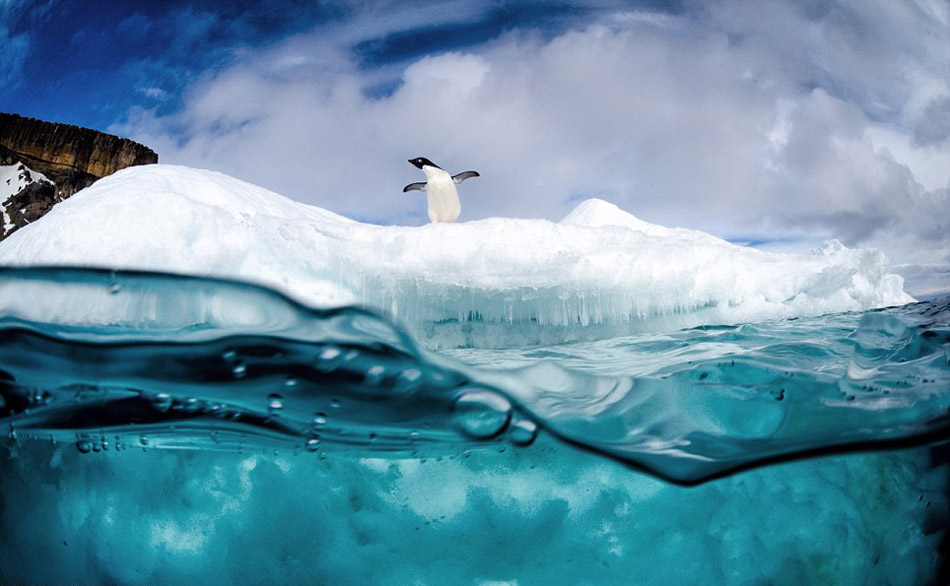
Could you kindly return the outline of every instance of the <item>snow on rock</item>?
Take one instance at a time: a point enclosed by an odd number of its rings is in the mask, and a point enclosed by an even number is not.
[[[539,344],[649,329],[812,315],[901,304],[912,301],[880,251],[848,249],[834,242],[809,255],[775,254],[735,245],[701,232],[649,224],[603,200],[586,200],[559,223],[543,220],[495,218],[457,224],[433,224],[417,227],[368,225],[291,200],[260,187],[215,172],[168,165],[128,168],[100,181],[58,205],[43,218],[0,243],[0,264],[69,264],[155,270],[238,278],[275,286],[307,304],[323,307],[360,303],[392,315],[432,347],[496,346],[527,337]]]
[[[3,216],[3,221],[0,227],[0,234],[4,233],[12,227],[12,222],[6,210],[8,200],[22,189],[26,183],[19,169],[20,165],[4,165],[0,167],[0,210]]]
[[[15,230],[19,222],[14,222],[14,215],[22,215],[22,210],[16,209],[29,203],[28,198],[16,197],[24,194],[24,190],[35,184],[38,186],[44,184],[52,186],[52,182],[43,174],[29,168],[22,163],[17,162],[10,165],[0,165],[0,213],[2,213],[2,224],[0,224],[0,239]]]

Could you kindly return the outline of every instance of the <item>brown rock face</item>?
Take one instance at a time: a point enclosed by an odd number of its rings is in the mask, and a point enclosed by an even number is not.
[[[45,122],[12,114],[0,113],[0,145],[7,153],[0,151],[0,156],[11,155],[31,168],[45,175],[57,184],[57,195],[66,198],[98,179],[130,166],[157,163],[158,155],[147,147],[129,140],[87,129],[69,125]]]
[[[44,175],[54,184],[42,183],[28,186],[1,203],[7,222],[0,222],[0,239],[26,224],[36,220],[48,211],[54,204],[67,198],[101,178],[127,167],[159,162],[157,154],[147,147],[129,140],[87,129],[69,125],[41,121],[12,114],[0,113],[0,166],[24,164],[31,169]]]

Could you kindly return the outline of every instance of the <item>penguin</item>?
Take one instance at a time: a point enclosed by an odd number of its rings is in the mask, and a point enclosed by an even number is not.
[[[478,177],[479,173],[475,171],[467,171],[451,176],[442,168],[423,157],[417,157],[408,161],[424,172],[427,180],[423,182],[411,183],[403,188],[404,193],[414,190],[425,191],[427,195],[428,205],[428,215],[432,223],[441,222],[450,223],[455,222],[460,213],[461,205],[455,185],[469,178]]]

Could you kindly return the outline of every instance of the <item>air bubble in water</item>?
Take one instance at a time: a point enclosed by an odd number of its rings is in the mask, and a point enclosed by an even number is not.
[[[463,392],[455,400],[452,410],[452,419],[456,426],[465,434],[476,439],[489,439],[495,437],[507,427],[511,419],[511,404],[507,399],[498,393],[487,390],[476,389]]]
[[[313,420],[314,426],[322,426],[326,424],[326,415],[321,412],[317,412]]]
[[[281,410],[283,407],[283,397],[277,393],[273,393],[268,396],[268,402],[267,409],[269,414],[273,416],[279,415]]]
[[[89,453],[92,449],[91,443],[87,440],[81,439],[76,442],[76,447],[79,452],[85,454]]]
[[[527,446],[532,444],[536,439],[538,432],[538,426],[533,420],[519,418],[511,423],[508,435],[512,443],[519,446]]]
[[[339,349],[333,346],[326,346],[321,352],[319,356],[319,360],[332,360],[338,357],[342,353]]]
[[[246,364],[238,360],[232,367],[232,371],[233,375],[237,378],[241,378],[247,375],[247,368]]]
[[[159,393],[152,398],[153,408],[161,412],[167,412],[172,406],[174,402],[172,397],[167,393]]]
[[[341,355],[342,353],[340,349],[333,346],[328,346],[319,352],[314,363],[315,368],[323,372],[331,372],[337,368],[342,360]]]
[[[377,386],[383,381],[385,374],[385,368],[380,365],[374,365],[367,370],[364,376],[364,381],[366,385]]]
[[[411,368],[401,371],[395,381],[394,389],[398,392],[405,392],[407,393],[415,391],[420,385],[422,377],[422,373],[419,369]]]
[[[189,397],[180,402],[173,405],[173,410],[189,413],[193,413],[202,411],[204,407],[204,403],[196,398],[194,397]]]
[[[315,438],[309,438],[306,443],[306,450],[310,452],[316,452],[319,448],[319,439]]]

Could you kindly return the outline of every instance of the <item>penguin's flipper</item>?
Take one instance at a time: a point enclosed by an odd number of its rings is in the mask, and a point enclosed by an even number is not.
[[[469,178],[476,177],[480,176],[478,172],[474,171],[466,171],[453,176],[452,177],[454,183],[458,184],[465,180]]]
[[[414,190],[425,191],[427,190],[427,182],[416,182],[405,186],[403,189],[403,193]]]

